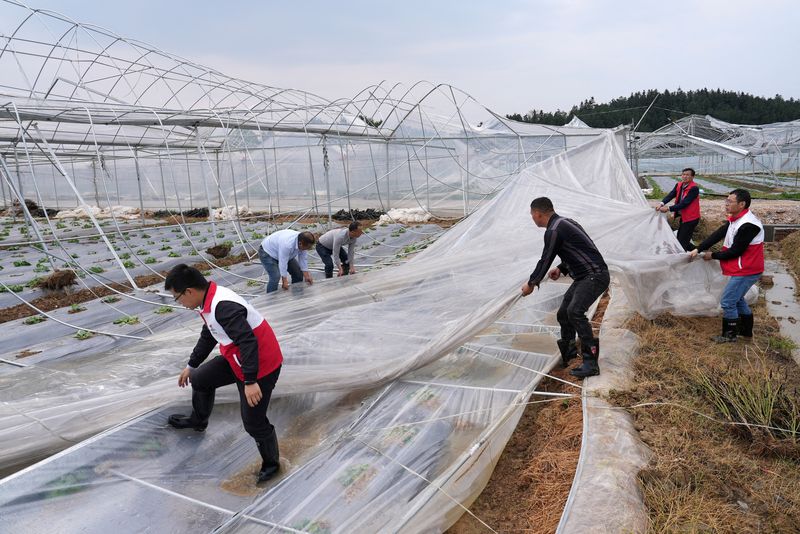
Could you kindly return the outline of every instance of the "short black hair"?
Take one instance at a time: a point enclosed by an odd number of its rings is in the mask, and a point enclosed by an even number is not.
[[[685,172],[689,171],[694,178],[695,174],[695,170],[692,168],[688,167],[683,169],[682,168],[682,173]]]
[[[316,243],[316,238],[312,232],[308,231],[304,231],[299,233],[298,238],[298,243],[306,245],[312,245]]]
[[[746,209],[750,207],[751,201],[751,196],[748,190],[744,189],[735,189],[730,192],[729,195],[735,195],[738,202],[744,202]]]
[[[554,208],[552,202],[549,198],[545,197],[538,197],[531,202],[530,209],[538,211],[545,213],[550,213],[554,212]]]
[[[348,227],[348,230],[352,232],[357,230],[361,227],[361,223],[358,221],[354,221],[350,223]]]
[[[180,293],[189,288],[201,289],[204,290],[208,288],[209,283],[203,275],[198,269],[189,266],[185,264],[178,264],[170,270],[165,280],[165,290],[172,290]]]

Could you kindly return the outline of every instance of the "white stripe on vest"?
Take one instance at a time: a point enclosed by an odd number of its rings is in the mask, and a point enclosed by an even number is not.
[[[208,313],[201,313],[210,332],[221,346],[229,345],[233,343],[224,330],[215,318],[215,310],[217,305],[223,301],[232,301],[245,307],[247,311],[247,322],[252,329],[257,328],[264,321],[263,316],[244,299],[233,291],[224,287],[217,285],[215,293]]]
[[[734,241],[735,235],[740,227],[744,224],[748,223],[753,224],[758,227],[760,231],[750,243],[750,245],[757,245],[763,242],[765,236],[762,223],[750,210],[747,213],[738,219],[730,223],[725,237],[724,244],[725,248],[731,248]]]

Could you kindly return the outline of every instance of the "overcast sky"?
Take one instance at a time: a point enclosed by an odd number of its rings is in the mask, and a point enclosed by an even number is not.
[[[336,1],[180,0],[29,0],[28,6],[58,11],[78,21],[97,24],[123,36],[135,38],[233,76],[278,87],[302,89],[331,99],[351,97],[366,86],[385,80],[409,85],[420,80],[453,84],[498,113],[524,113],[534,108],[549,111],[568,108],[592,96],[599,102],[649,88],[672,89],[722,88],[766,96],[800,97],[800,70],[796,61],[800,45],[800,3],[796,0],[621,1],[469,0]]]

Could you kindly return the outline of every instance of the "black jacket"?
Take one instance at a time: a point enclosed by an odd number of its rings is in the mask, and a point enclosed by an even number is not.
[[[548,222],[544,237],[544,247],[541,258],[538,263],[528,282],[532,286],[538,286],[546,275],[556,255],[560,257],[562,262],[558,267],[562,274],[569,275],[575,280],[579,280],[593,274],[607,272],[608,268],[598,249],[586,232],[577,222],[554,213]]]
[[[734,237],[731,247],[723,251],[712,252],[712,258],[718,260],[723,260],[737,258],[743,254],[752,241],[761,231],[759,227],[750,223],[744,223],[738,229]],[[697,248],[698,252],[706,251],[719,241],[725,238],[730,222],[727,222],[719,228],[705,239]]]
[[[247,321],[247,309],[238,303],[230,301],[220,301],[215,308],[215,318],[228,336],[239,348],[243,375],[246,383],[252,383],[257,380],[259,359],[258,346],[258,341],[252,329]],[[191,367],[196,368],[207,358],[218,342],[212,335],[206,325],[204,325],[199,338],[190,357],[188,364]]]

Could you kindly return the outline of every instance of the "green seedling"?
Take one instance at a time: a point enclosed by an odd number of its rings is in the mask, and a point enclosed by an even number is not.
[[[28,325],[32,325],[40,323],[45,321],[46,317],[42,315],[36,315],[26,318],[23,322],[23,324]]]

